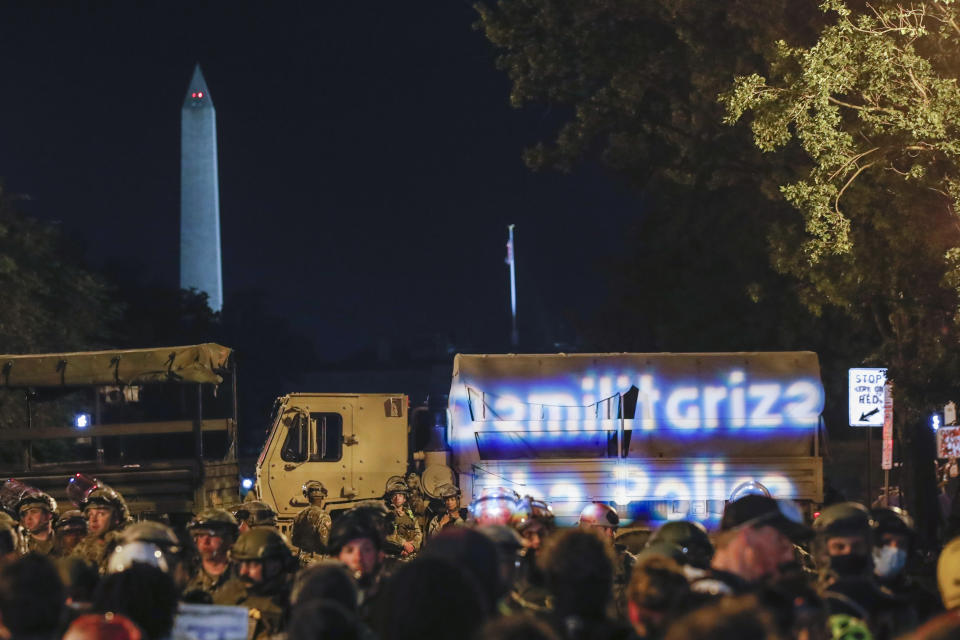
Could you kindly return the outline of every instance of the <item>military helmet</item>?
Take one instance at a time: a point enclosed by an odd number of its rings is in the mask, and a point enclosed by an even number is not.
[[[591,526],[609,528],[619,527],[619,517],[615,509],[607,504],[600,502],[592,502],[585,507],[581,512],[578,521],[578,526]]]
[[[480,495],[470,506],[471,513],[480,524],[505,524],[509,522],[515,511],[519,497],[515,491],[502,487],[487,487],[482,490]]]
[[[22,518],[24,511],[31,508],[40,508],[52,514],[56,519],[57,515],[57,502],[53,497],[42,491],[38,491],[23,496],[17,505],[17,515]]]
[[[325,497],[328,495],[328,491],[320,481],[310,480],[302,485],[302,493],[306,499],[310,499],[312,494],[320,494]]]
[[[124,523],[130,520],[130,513],[126,503],[121,494],[106,484],[98,483],[98,485],[89,491],[83,499],[80,506],[84,511],[88,508],[99,505],[113,507],[116,511],[119,522]]]
[[[524,496],[518,503],[511,520],[511,525],[520,533],[535,523],[539,523],[549,530],[555,528],[555,517],[551,507],[545,502],[534,498],[530,496]]]
[[[714,553],[714,548],[704,527],[698,522],[678,520],[667,522],[655,531],[646,546],[659,542],[667,542],[677,545],[683,552],[683,563],[702,569],[708,568]]]
[[[151,521],[143,521],[129,526],[120,534],[120,544],[127,544],[135,542],[149,543],[155,545],[162,550],[175,554],[180,551],[181,544],[172,528],[159,522]]]
[[[400,476],[393,476],[386,482],[384,498],[389,501],[394,494],[400,493],[408,497],[410,490],[409,486],[405,480]]]
[[[913,518],[904,510],[898,507],[878,507],[871,510],[870,514],[876,524],[875,532],[878,534],[889,533],[898,534],[911,537],[915,534],[915,526]]]
[[[245,522],[249,527],[262,526],[275,526],[276,522],[276,514],[271,507],[260,501],[252,501],[242,503],[231,509],[238,522]]]
[[[69,510],[60,515],[54,526],[55,530],[59,532],[70,533],[72,532],[87,533],[87,521],[82,512],[78,510]]]
[[[443,484],[438,489],[438,495],[441,500],[445,500],[449,498],[455,498],[459,499],[461,495],[460,489],[454,485],[450,484]]]
[[[870,536],[875,525],[869,511],[863,505],[853,502],[843,502],[826,507],[817,518],[813,521],[812,526],[817,536],[824,537],[851,535],[859,535]]]
[[[227,510],[218,508],[210,508],[203,511],[194,517],[187,526],[188,531],[205,530],[210,530],[221,536],[225,534],[235,539],[238,532],[238,523],[236,518]]]
[[[249,530],[240,535],[230,552],[231,559],[235,561],[262,561],[270,559],[280,559],[286,561],[292,559],[292,554],[282,534],[274,529],[266,527],[257,527]]]
[[[636,554],[637,564],[649,558],[654,557],[668,558],[681,566],[686,564],[690,564],[688,557],[683,548],[674,542],[663,539],[655,541],[651,539],[638,554]]]

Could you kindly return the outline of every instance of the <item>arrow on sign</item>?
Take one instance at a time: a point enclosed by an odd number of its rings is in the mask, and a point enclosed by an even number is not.
[[[870,417],[880,412],[880,408],[875,408],[869,412],[862,413],[859,419],[861,422],[866,420]]]

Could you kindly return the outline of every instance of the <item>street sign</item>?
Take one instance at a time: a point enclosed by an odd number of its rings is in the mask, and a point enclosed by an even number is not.
[[[849,372],[848,383],[849,396],[848,400],[849,418],[849,425],[853,427],[879,427],[884,425],[884,386],[886,382],[886,368],[850,368]]]

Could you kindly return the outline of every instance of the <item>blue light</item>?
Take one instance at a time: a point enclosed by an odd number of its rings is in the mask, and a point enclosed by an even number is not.
[[[244,490],[247,491],[251,490],[254,484],[254,480],[250,478],[242,478],[241,485]]]
[[[86,413],[79,413],[75,415],[74,423],[75,427],[79,429],[83,429],[87,427],[91,424],[91,418],[90,414]]]
[[[933,431],[937,431],[941,425],[941,418],[939,413],[935,413],[931,415],[930,425]]]

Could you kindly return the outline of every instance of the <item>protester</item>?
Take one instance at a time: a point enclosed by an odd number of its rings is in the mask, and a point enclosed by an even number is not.
[[[477,583],[467,571],[448,561],[435,557],[420,557],[400,567],[387,584],[376,609],[375,628],[381,640],[420,640],[427,638],[438,640],[462,640],[481,627],[489,613]]]
[[[0,568],[0,636],[8,640],[52,640],[59,637],[62,613],[65,600],[63,586],[56,568],[51,560],[37,552],[28,554]]]
[[[627,590],[627,599],[629,619],[639,639],[659,639],[671,622],[691,608],[691,593],[690,586],[679,564],[667,558],[652,556],[640,560],[633,570],[630,584]]]
[[[234,516],[224,509],[213,508],[201,512],[188,525],[188,530],[192,537],[199,556],[199,563],[183,590],[183,594],[192,594],[191,599],[199,599],[198,592],[208,595],[210,599],[232,578],[236,577],[234,564],[230,560],[229,553],[238,535],[239,525]]]
[[[727,505],[721,521],[720,532],[714,542],[716,548],[708,570],[704,576],[693,581],[692,588],[695,592],[718,596],[740,595],[751,591],[763,583],[779,579],[783,566],[791,566],[795,560],[793,549],[794,542],[802,542],[812,536],[812,531],[803,521],[803,517],[796,505],[789,500],[777,500],[764,495],[748,494]]]
[[[145,640],[165,640],[171,633],[177,608],[177,599],[178,593],[172,577],[157,567],[141,563],[136,563],[122,572],[105,575],[96,589],[92,609],[100,614],[119,613],[130,618],[143,632]]]
[[[231,550],[231,560],[237,564],[237,575],[226,583],[214,595],[214,604],[241,606],[257,611],[250,638],[266,638],[283,631],[285,624],[293,573],[296,567],[296,561],[283,535],[271,527],[254,527],[241,534]]]
[[[551,597],[552,607],[543,617],[561,638],[576,640],[587,638],[629,638],[633,630],[624,622],[609,616],[609,607],[612,602],[616,559],[608,538],[595,530],[569,529],[558,533],[550,539],[538,559]]]

